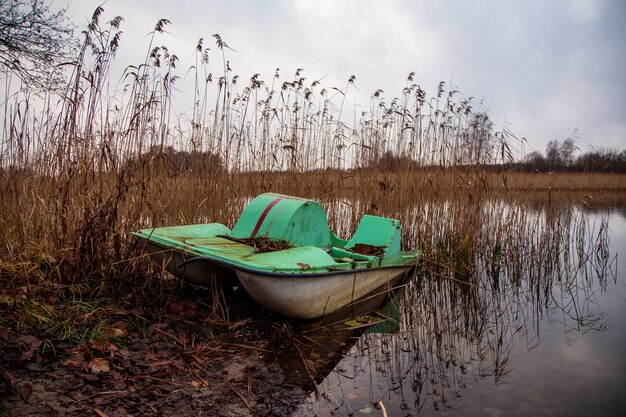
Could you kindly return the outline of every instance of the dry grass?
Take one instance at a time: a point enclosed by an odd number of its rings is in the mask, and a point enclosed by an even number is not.
[[[622,175],[486,173],[478,171],[432,170],[405,172],[385,172],[364,170],[348,171],[332,171],[313,173],[225,173],[206,179],[192,171],[182,175],[170,177],[157,175],[123,183],[119,177],[104,176],[77,182],[70,186],[56,178],[37,175],[7,175],[0,178],[1,196],[0,237],[4,276],[14,276],[18,270],[30,275],[33,268],[69,282],[108,280],[120,273],[129,271],[127,259],[132,258],[129,232],[145,227],[208,222],[219,222],[232,227],[246,203],[253,196],[268,191],[317,199],[327,208],[331,227],[341,235],[349,236],[364,213],[399,218],[404,224],[403,242],[405,246],[419,247],[427,253],[452,236],[460,243],[468,235],[474,248],[477,244],[486,213],[496,215],[501,204],[511,204],[523,210],[514,221],[523,223],[526,213],[545,207],[555,211],[572,204],[605,206],[623,203],[625,193]],[[513,230],[505,239],[515,239]],[[17,269],[10,265],[29,265]],[[493,228],[500,226],[496,218]]]
[[[67,285],[85,285],[93,296],[133,284],[153,288],[150,271],[156,272],[133,253],[129,232],[145,227],[216,221],[232,226],[249,198],[268,191],[317,199],[326,207],[332,227],[344,236],[352,232],[364,212],[401,219],[404,225],[404,245],[425,249],[426,258],[453,271],[471,270],[476,258],[520,237],[514,225],[524,224],[526,213],[539,204],[559,211],[563,203],[580,202],[586,204],[624,198],[624,176],[591,174],[528,174],[484,171],[481,166],[507,161],[516,139],[505,129],[497,133],[484,110],[443,82],[431,98],[410,76],[400,98],[387,102],[378,90],[372,95],[369,109],[351,125],[345,123],[344,103],[355,83],[353,76],[340,88],[322,86],[319,81],[309,81],[299,69],[293,79],[283,80],[278,73],[267,83],[256,74],[243,84],[227,65],[227,46],[219,36],[214,36],[223,66],[220,76],[210,72],[207,48],[200,41],[196,47],[197,63],[188,73],[196,80],[192,114],[183,119],[174,113],[177,56],[161,44],[168,21],[160,20],[153,31],[144,61],[126,68],[122,91],[109,92],[111,63],[119,46],[121,18],[101,24],[102,9],[97,10],[87,31],[64,95],[37,98],[25,92],[6,91],[5,114],[0,153],[0,276],[5,288],[17,288],[42,280]],[[414,169],[383,170],[375,168],[386,154]],[[521,203],[509,219],[497,201]]]

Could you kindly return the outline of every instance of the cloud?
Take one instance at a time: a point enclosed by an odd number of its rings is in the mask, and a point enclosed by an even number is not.
[[[325,86],[343,88],[350,76],[356,75],[355,99],[365,106],[374,90],[383,88],[388,101],[400,95],[410,72],[416,72],[415,80],[432,96],[439,81],[450,81],[466,95],[484,101],[497,125],[512,123],[516,135],[527,137],[536,149],[543,150],[547,141],[554,139],[563,140],[575,129],[599,146],[626,148],[626,98],[622,91],[626,83],[625,30],[626,5],[621,0],[530,0],[523,2],[510,0],[462,1],[414,1],[330,0],[308,1],[273,0],[265,1],[132,1],[110,0],[104,5],[109,17],[120,14],[126,19],[119,61],[127,64],[140,62],[146,54],[147,35],[159,18],[171,19],[170,35],[157,38],[179,56],[181,72],[193,64],[193,51],[199,37],[205,38],[215,73],[221,70],[221,56],[210,36],[218,32],[235,51],[225,51],[232,68],[244,81],[257,72],[269,83],[277,67],[283,80],[291,79],[296,68],[304,68],[304,75],[310,80],[322,78]],[[100,2],[89,0],[69,5],[70,14],[87,17]]]
[[[599,20],[602,15],[607,2],[602,0],[571,0],[567,5],[575,17],[575,18],[584,23],[595,21]]]

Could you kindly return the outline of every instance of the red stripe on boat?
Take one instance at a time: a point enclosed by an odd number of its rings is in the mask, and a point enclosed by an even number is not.
[[[259,230],[262,224],[270,210],[281,200],[284,198],[282,197],[278,197],[269,204],[264,210],[260,216],[255,226],[251,235],[251,237],[255,237]]]

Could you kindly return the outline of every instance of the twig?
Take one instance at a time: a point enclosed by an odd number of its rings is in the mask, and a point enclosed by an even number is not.
[[[242,401],[247,408],[251,411],[253,411],[253,410],[249,403],[243,395],[232,385],[230,381],[228,381],[228,384],[231,389]]]
[[[206,381],[198,375],[198,374],[193,368],[193,366],[198,367],[196,368],[202,369],[196,363],[192,362],[191,361],[189,368],[188,368],[191,373],[198,379],[202,382],[203,386],[208,386],[208,385],[207,381]]]
[[[101,410],[97,408],[94,408],[95,413],[99,415],[97,416],[104,417],[109,417],[109,415]]]
[[[108,395],[124,393],[128,392],[125,390],[116,390],[114,391],[107,391],[97,392],[93,394],[83,397],[83,400],[89,399],[102,395]]]
[[[156,331],[162,334],[171,338],[181,345],[184,346],[185,346],[185,344],[181,342],[179,338],[172,334],[163,330],[158,327],[154,325],[151,327]]]
[[[24,396],[17,388],[17,382],[14,376],[8,372],[4,372],[1,376],[6,382],[9,387],[25,402],[23,403],[28,403],[27,399]]]
[[[184,354],[193,355],[199,353],[211,353],[215,352],[226,353],[237,353],[237,351],[235,350],[228,350],[224,349],[220,346],[208,347],[206,345],[201,348],[196,349],[192,350],[188,350],[183,352]]]
[[[272,353],[273,351],[254,346],[247,345],[236,343],[222,343],[225,345],[237,347],[245,349],[247,349],[259,351],[267,353]]]
[[[248,391],[247,394],[247,400],[250,401],[251,397],[253,381],[252,383],[252,375],[249,369],[248,371],[248,383],[247,387]]]
[[[145,379],[152,380],[169,384],[174,386],[181,387],[182,387],[182,385],[165,379],[149,376],[151,375],[135,375],[127,377],[127,379]]]

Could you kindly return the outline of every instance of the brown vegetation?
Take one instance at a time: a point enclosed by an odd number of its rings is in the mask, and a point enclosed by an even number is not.
[[[110,354],[119,361],[117,348],[136,338],[175,337],[186,359],[192,350],[181,338],[211,349],[215,336],[207,327],[241,345],[254,326],[239,325],[219,294],[207,301],[202,314],[187,316],[186,310],[170,315],[166,310],[181,293],[167,273],[134,251],[130,232],[144,227],[218,221],[232,227],[250,198],[267,191],[316,199],[326,208],[332,228],[347,237],[365,212],[401,219],[405,246],[423,248],[425,265],[433,275],[471,283],[478,264],[488,264],[495,275],[550,247],[554,234],[538,235],[539,223],[527,223],[527,216],[539,204],[546,211],[545,222],[560,228],[559,215],[572,204],[624,203],[624,175],[496,172],[481,167],[506,161],[512,149],[510,132],[495,132],[487,115],[453,89],[446,92],[443,83],[430,101],[410,73],[400,99],[387,103],[377,90],[371,97],[371,109],[351,128],[342,119],[343,100],[354,82],[353,77],[333,97],[315,81],[308,84],[300,69],[293,80],[281,82],[277,74],[268,86],[255,75],[241,91],[236,91],[236,80],[224,59],[224,71],[215,84],[208,70],[208,51],[199,40],[196,50],[198,63],[192,71],[197,81],[190,125],[181,125],[171,113],[177,57],[164,46],[155,46],[168,22],[161,19],[152,34],[145,62],[127,68],[125,93],[105,96],[110,64],[118,47],[120,17],[101,27],[99,7],[88,29],[68,87],[62,97],[44,99],[42,112],[37,113],[29,95],[16,94],[4,124],[0,160],[0,340],[21,352],[17,358],[0,346],[0,371],[33,362],[48,366],[57,355],[73,355],[75,345],[87,365],[102,356],[101,343],[116,345]],[[121,319],[132,322],[133,336],[117,333],[115,324]],[[200,384],[204,379],[188,361],[188,377]],[[228,46],[215,34],[216,44],[223,57]],[[529,277],[520,271],[505,278],[520,281]],[[409,167],[395,166],[393,157],[412,162]],[[177,322],[186,324],[182,334],[173,334]],[[539,253],[544,263],[549,261],[548,252]],[[184,383],[179,374],[170,383]],[[208,97],[215,99],[215,107],[210,108]],[[235,352],[244,355],[248,346]],[[527,248],[528,240],[539,244]]]

